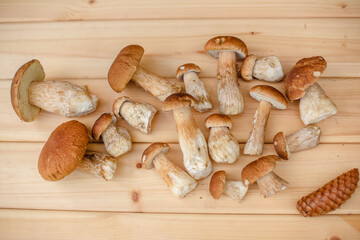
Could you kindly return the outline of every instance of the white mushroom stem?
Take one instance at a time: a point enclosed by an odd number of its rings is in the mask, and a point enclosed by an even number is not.
[[[208,144],[210,156],[215,162],[222,163],[231,163],[235,162],[238,158],[240,153],[240,149],[239,145],[237,141],[231,133],[228,127],[212,127],[210,130],[210,136],[209,134]]]
[[[243,181],[233,181],[227,180],[225,184],[225,186],[223,194],[224,194],[232,199],[237,202],[241,202],[247,192],[248,189],[248,185],[245,185],[241,182]]]
[[[176,123],[180,146],[183,153],[183,157],[184,165],[187,171],[193,178],[198,179],[205,178],[211,173],[212,169],[211,161],[210,161],[207,148],[207,144],[203,134],[197,125],[189,107],[184,107],[173,110],[174,118]]]
[[[212,108],[212,104],[210,100],[210,97],[205,88],[203,83],[199,78],[196,72],[190,71],[185,73],[183,77],[185,86],[186,92],[187,93],[193,96],[198,102],[197,106],[194,108],[200,112],[208,111]]]
[[[257,109],[254,116],[253,127],[252,131],[248,140],[244,147],[244,154],[253,155],[261,155],[263,150],[264,141],[265,135],[265,131],[269,115],[272,107],[271,103],[270,103],[265,100],[261,100]]]
[[[101,135],[101,136],[103,140],[106,151],[113,157],[117,157],[131,150],[132,146],[131,138],[129,133],[128,133],[126,129],[113,123],[111,123]]]
[[[49,112],[56,113],[60,114],[66,117],[73,117],[82,116],[94,112],[97,106],[98,98],[94,95],[89,93],[85,87],[81,87],[71,83],[63,81],[35,81],[30,84],[29,89],[28,98],[29,96],[29,103]]]
[[[108,181],[108,180],[112,179],[113,176],[116,170],[117,162],[117,160],[107,154],[102,153],[98,152],[86,151],[85,155],[84,155],[83,159],[77,167],[77,169],[78,169],[89,174],[102,178]]]
[[[179,167],[168,159],[162,152],[154,158],[153,163],[156,169],[160,175],[166,183],[173,195],[180,198],[183,198],[197,186],[197,182],[195,180]]]
[[[262,177],[257,180],[257,183],[260,189],[261,195],[266,198],[267,197],[269,197],[279,191],[285,190],[287,187],[289,183],[283,179],[273,172],[270,172],[270,173]]]
[[[181,86],[171,81],[161,77],[141,67],[138,67],[137,71],[133,74],[132,79],[136,84],[140,86],[144,89],[149,92],[154,96],[158,98],[159,100],[163,102],[168,96],[172,94],[181,92],[182,89]]]
[[[217,77],[219,81],[217,88],[218,94],[218,98],[220,105],[220,112],[227,115],[236,115],[243,112],[244,108],[243,98],[237,78],[236,63],[236,53],[232,51],[221,51],[219,55],[218,64],[218,75]]]
[[[319,144],[320,132],[320,128],[314,125],[310,125],[306,127],[301,129],[294,133],[285,137],[288,148],[290,152],[295,152],[315,147]]]

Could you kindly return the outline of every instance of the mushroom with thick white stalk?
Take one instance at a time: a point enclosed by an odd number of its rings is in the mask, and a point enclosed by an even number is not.
[[[131,150],[132,146],[131,136],[125,128],[120,126],[116,125],[116,118],[112,114],[108,113],[104,113],[96,120],[93,126],[92,130],[92,134],[95,140],[99,140],[101,136],[104,143],[105,148],[108,153],[113,157],[117,157]]]
[[[273,171],[275,167],[277,161],[282,160],[278,156],[274,155],[269,155],[260,158],[250,163],[243,169],[241,174],[242,180],[244,184],[247,182],[250,184],[257,182],[262,196],[265,197],[269,197],[276,193],[276,192],[281,191],[286,189],[289,183],[280,177],[275,173]]]
[[[209,153],[211,158],[216,162],[221,163],[231,163],[235,162],[238,158],[240,154],[240,148],[239,144],[235,138],[230,131],[232,124],[231,120],[228,116],[220,114],[211,114],[205,121],[205,126],[210,130],[210,134],[208,140]]]
[[[200,68],[199,66],[192,63],[189,63],[179,66],[176,72],[176,76],[178,80],[183,80],[185,85],[186,93],[187,93],[193,96],[198,102],[197,106],[194,108],[200,112],[203,112],[208,111],[212,109],[212,104],[210,100],[210,97],[205,88],[203,83],[198,76],[198,73],[200,73]]]
[[[209,186],[209,191],[211,195],[214,199],[219,199],[222,194],[226,195],[232,199],[236,202],[241,202],[243,199],[248,190],[248,185],[249,185],[247,181],[246,180],[244,184],[242,181],[235,181],[227,180],[226,177],[226,172],[224,171],[217,171],[212,175]]]
[[[146,91],[150,92],[153,96],[157,97],[160,101],[164,101],[168,96],[174,93],[178,93],[182,91],[182,89],[180,85],[173,82],[157,75],[139,66],[140,61],[144,53],[143,47],[136,45],[130,45],[123,48],[118,55],[112,64],[109,70],[108,75],[108,81],[111,87],[114,91],[119,92],[123,91],[130,80],[132,80]]]
[[[253,155],[261,155],[263,148],[265,135],[265,131],[269,115],[272,107],[276,109],[283,110],[287,108],[287,101],[283,94],[279,91],[271,86],[263,85],[257,85],[250,89],[250,96],[256,100],[260,102],[254,116],[253,127],[249,138],[246,143],[244,147],[244,154]]]
[[[85,125],[75,120],[73,120],[62,124],[55,129],[51,134],[43,147],[38,160],[38,169],[41,176],[48,181],[56,181],[62,179],[76,169],[80,170],[95,176],[108,180],[112,178],[116,170],[117,160],[107,154],[96,152],[86,150],[89,140],[88,130]]]
[[[292,101],[300,99],[299,109],[302,121],[306,125],[319,122],[337,113],[337,108],[333,101],[328,97],[317,81],[321,74],[325,71],[327,64],[324,58],[320,56],[315,56],[317,57],[305,58],[298,61],[288,74],[285,79],[286,93],[289,99]]]
[[[146,103],[136,103],[132,102],[130,98],[123,96],[114,101],[113,106],[113,113],[116,117],[120,118],[122,117],[128,123],[135,128],[145,133],[149,133],[151,130],[151,124],[154,116],[158,110],[150,104]]]
[[[319,143],[320,137],[321,132],[320,127],[311,124],[285,137],[284,136],[283,132],[279,132],[274,136],[273,140],[273,144],[276,151],[280,158],[287,160],[290,158],[291,153],[300,151],[316,147]]]
[[[33,59],[19,68],[12,81],[11,90],[11,100],[13,108],[20,119],[26,122],[34,121],[41,109],[50,112],[59,114],[68,117],[74,117],[86,115],[96,110],[98,102],[98,98],[94,95],[89,93],[86,87],[82,87],[65,81],[51,81],[53,80],[44,81],[45,73],[42,66],[38,60]]]
[[[228,115],[236,115],[243,112],[244,108],[243,96],[241,91],[237,77],[236,61],[243,59],[247,56],[248,52],[246,44],[241,40],[235,37],[229,36],[219,36],[211,39],[205,44],[204,48],[208,54],[215,58],[218,58],[217,77],[219,81],[217,86],[218,98],[220,105],[220,113]]]
[[[212,172],[212,165],[209,157],[207,145],[204,135],[198,127],[190,109],[190,106],[194,107],[197,103],[196,99],[190,95],[185,93],[178,93],[169,96],[163,103],[163,110],[166,111],[174,111],[173,112],[178,134],[179,142],[183,155],[184,166],[189,174],[196,179],[201,179],[206,177]]]
[[[277,56],[268,56],[257,59],[257,58],[254,54],[250,54],[245,58],[241,67],[241,76],[244,80],[248,81],[252,81],[254,78],[270,82],[274,82],[281,81],[284,77],[283,69],[279,60]]]
[[[146,169],[151,169],[155,166],[156,169],[160,175],[166,183],[173,195],[179,198],[183,198],[190,192],[196,188],[197,182],[190,176],[178,166],[171,161],[166,157],[165,153],[169,151],[170,147],[167,143],[158,142],[150,145],[143,153],[141,160],[142,167]]]

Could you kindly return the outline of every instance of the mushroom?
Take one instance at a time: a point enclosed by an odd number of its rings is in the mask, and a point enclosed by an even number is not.
[[[200,112],[204,112],[209,110],[212,109],[212,104],[210,100],[210,97],[205,88],[203,82],[199,79],[198,74],[199,72],[200,74],[200,68],[199,66],[192,63],[189,63],[182,65],[178,68],[176,72],[176,76],[178,80],[183,80],[185,85],[186,93],[190,94],[191,95],[198,101],[198,105],[194,108]]]
[[[248,189],[248,183],[246,180],[244,185],[242,181],[234,181],[226,180],[226,172],[224,171],[216,171],[212,176],[209,186],[209,191],[211,195],[214,199],[219,199],[222,194],[223,194],[231,198],[236,202],[241,202],[243,199]]]
[[[231,120],[228,116],[219,114],[211,114],[205,121],[205,126],[210,130],[210,134],[208,140],[209,153],[211,158],[216,162],[221,163],[233,163],[238,159],[240,150],[239,144],[235,138],[230,131],[232,124]]]
[[[270,82],[274,82],[281,81],[284,77],[283,69],[279,60],[276,56],[268,56],[258,59],[255,55],[251,54],[245,58],[241,67],[241,75],[244,80],[249,81],[253,80],[254,78]]]
[[[163,103],[163,111],[171,111],[172,109],[177,128],[179,142],[183,155],[184,166],[189,174],[196,179],[206,178],[212,171],[212,165],[209,158],[207,144],[204,136],[197,125],[190,109],[190,106],[195,106],[197,102],[191,95],[184,93],[178,93],[169,96]]]
[[[217,88],[218,95],[218,99],[220,103],[220,113],[228,115],[236,115],[243,112],[244,108],[243,96],[242,95],[237,77],[236,60],[240,60],[245,58],[248,54],[248,50],[246,44],[241,40],[235,37],[229,36],[219,36],[211,39],[205,44],[204,48],[208,54],[215,58],[218,58],[217,79],[219,80]]]
[[[140,61],[144,53],[143,47],[136,45],[130,45],[123,48],[118,55],[111,66],[108,73],[108,81],[112,89],[117,92],[120,92],[124,90],[128,82],[132,79],[135,83],[141,87],[146,91],[150,92],[153,96],[157,97],[160,101],[164,101],[170,94],[181,92],[182,89],[180,85],[161,77],[139,66]]]
[[[89,141],[88,131],[85,125],[75,120],[72,120],[64,123],[57,127],[51,134],[43,147],[38,160],[38,169],[41,176],[48,181],[56,181],[62,179],[71,173],[75,168],[95,176],[108,180],[112,178],[116,169],[116,159],[106,154],[97,152],[85,151]]]
[[[158,110],[150,104],[146,103],[136,103],[132,102],[130,98],[123,96],[114,101],[113,108],[113,113],[116,117],[120,118],[121,117],[132,126],[142,132],[147,133],[151,132],[151,126],[152,120]]]
[[[104,113],[96,120],[93,126],[92,131],[93,136],[95,140],[99,140],[101,136],[106,150],[112,157],[117,157],[131,150],[132,146],[131,137],[127,130],[120,126],[116,125],[116,118],[112,114],[108,113]]]
[[[94,95],[89,93],[87,89],[65,81],[43,81],[45,77],[45,73],[42,66],[38,60],[33,59],[19,68],[12,81],[11,90],[11,100],[13,108],[20,119],[26,122],[34,121],[41,109],[50,112],[59,114],[68,117],[75,117],[85,115],[95,111],[98,103],[98,98]]]
[[[315,147],[319,144],[319,140],[321,132],[320,127],[313,125],[309,125],[285,137],[284,136],[283,132],[279,132],[274,136],[273,143],[275,149],[280,158],[287,160],[290,158],[290,153],[304,150]]]
[[[142,166],[146,169],[150,169],[155,166],[156,169],[160,175],[166,183],[173,195],[179,198],[183,198],[190,192],[196,188],[197,182],[190,176],[178,166],[171,161],[166,157],[165,153],[169,151],[170,147],[167,143],[156,142],[150,145],[143,153],[141,160]]]
[[[254,115],[253,128],[249,138],[244,148],[244,154],[255,155],[261,155],[263,148],[265,135],[265,131],[268,119],[272,106],[273,108],[283,110],[287,108],[287,101],[281,92],[274,88],[270,86],[264,85],[257,85],[250,89],[250,96],[256,100],[260,102],[260,103]]]
[[[285,79],[286,93],[289,99],[292,101],[300,99],[299,109],[302,121],[306,125],[319,122],[337,113],[337,108],[333,101],[327,96],[319,84],[316,83],[321,74],[325,71],[327,64],[324,58],[319,56],[309,58],[304,58],[298,61],[288,74]]]
[[[257,183],[260,189],[261,195],[264,197],[269,197],[279,191],[285,190],[289,183],[283,179],[273,172],[274,168],[275,168],[276,162],[282,160],[278,156],[274,155],[267,155],[269,156],[264,156],[250,163],[243,169],[241,174],[243,183],[249,182],[249,184]]]

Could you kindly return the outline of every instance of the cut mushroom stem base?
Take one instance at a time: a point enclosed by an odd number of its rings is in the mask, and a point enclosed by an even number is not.
[[[198,102],[197,106],[194,107],[200,112],[204,112],[209,110],[212,108],[212,104],[210,100],[210,97],[205,88],[203,83],[199,78],[196,72],[191,71],[184,74],[184,81],[186,92],[194,97]]]
[[[281,191],[286,189],[289,183],[283,179],[273,172],[270,172],[270,173],[262,177],[257,180],[257,183],[260,189],[261,195],[262,196],[266,198],[267,197],[269,197],[276,193],[276,192]]]
[[[130,101],[123,103],[120,109],[120,114],[125,120],[127,122],[132,126],[137,129],[145,133],[149,133],[151,130],[151,126],[152,120],[155,115],[157,111],[156,108],[149,104],[145,103],[137,103],[129,102]]]
[[[288,136],[286,136],[286,141],[288,148],[290,152],[295,152],[304,150],[315,147],[319,144],[320,130],[320,128],[314,125],[308,125],[307,127],[303,128],[296,132]]]
[[[227,180],[225,184],[225,186],[223,194],[224,194],[232,199],[237,202],[241,202],[245,195],[248,189],[248,184],[246,185],[243,184],[242,181],[233,181]]]
[[[132,146],[131,138],[129,134],[126,129],[113,123],[111,123],[101,135],[101,136],[103,140],[106,151],[113,157],[117,157],[131,150]]]
[[[208,141],[209,152],[211,157],[215,162],[222,163],[231,163],[235,162],[238,158],[240,154],[240,148],[238,143],[234,136],[230,132],[229,127],[213,127],[210,129],[210,133]]]

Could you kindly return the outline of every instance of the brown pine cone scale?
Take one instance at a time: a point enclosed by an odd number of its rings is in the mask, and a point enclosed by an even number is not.
[[[301,198],[297,203],[297,209],[303,216],[308,217],[316,216],[325,214],[334,210],[338,208],[348,199],[349,199],[355,190],[358,184],[359,178],[359,169],[355,168],[337,177],[326,184],[322,187],[308,195]]]

